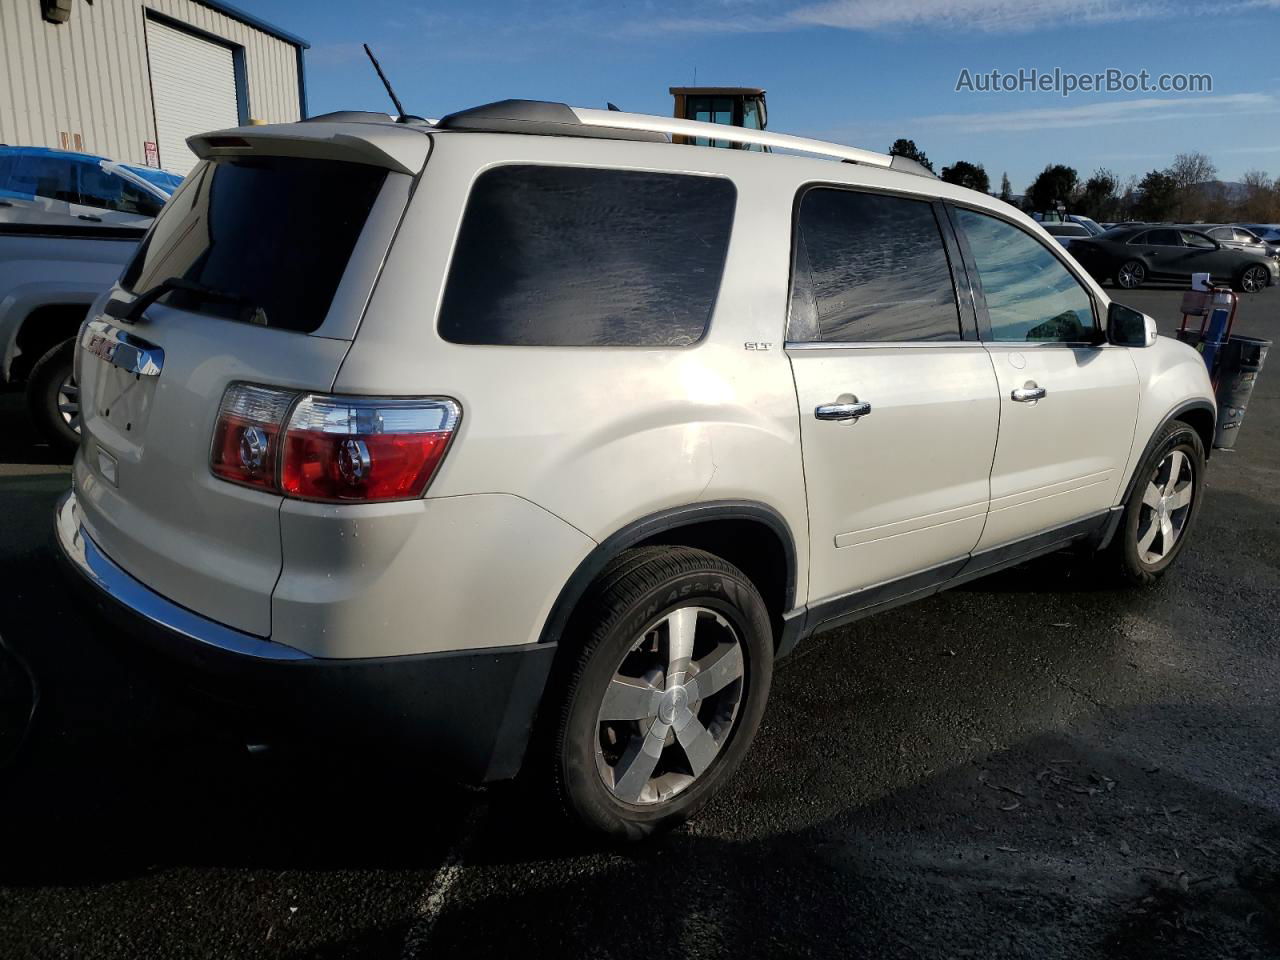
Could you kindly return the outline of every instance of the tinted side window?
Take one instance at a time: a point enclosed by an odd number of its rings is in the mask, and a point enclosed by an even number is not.
[[[573,346],[685,346],[697,342],[706,332],[723,272],[734,213],[736,188],[725,179],[692,175],[531,165],[510,165],[488,170],[477,179],[467,202],[441,308],[439,330],[444,339],[463,344]]]
[[[787,337],[793,341],[935,341],[960,339],[959,317],[949,264],[939,226],[929,202],[841,189],[817,188],[808,190],[802,197],[797,226],[792,315]]]
[[[154,217],[158,215],[163,205],[159,199],[135,185],[120,178],[122,182],[120,196],[116,209],[122,212],[137,214],[141,216]]]
[[[1168,228],[1149,231],[1144,242],[1150,245],[1171,246],[1180,246],[1182,245],[1177,232]]]
[[[80,201],[84,205],[111,210],[122,210],[121,198],[123,179],[103,169],[99,164],[90,162],[80,162],[75,165],[78,172]]]
[[[84,205],[125,213],[153,217],[158,214],[162,205],[157,199],[115,173],[105,169],[99,163],[87,162],[78,164],[80,202]]]
[[[957,213],[976,265],[990,320],[992,340],[1020,342],[1089,342],[1095,339],[1096,328],[1090,296],[1066,267],[1045,247],[1028,233],[1002,220],[960,208]]]
[[[17,157],[10,180],[9,189],[21,195],[41,197],[68,202],[78,202],[78,192],[73,180],[72,165],[65,160],[51,157],[27,155]]]

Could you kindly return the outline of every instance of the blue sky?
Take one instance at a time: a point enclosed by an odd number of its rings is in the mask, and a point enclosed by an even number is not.
[[[387,100],[358,45],[370,42],[410,112],[431,116],[505,97],[524,97],[600,107],[609,99],[629,111],[670,114],[670,85],[699,81],[767,87],[771,128],[884,151],[899,135],[914,139],[938,167],[962,159],[984,164],[995,188],[1005,170],[1019,193],[1047,162],[1069,163],[1085,175],[1107,166],[1123,177],[1166,166],[1176,153],[1196,149],[1212,157],[1223,179],[1235,180],[1252,168],[1280,176],[1280,0],[713,0],[617,0],[608,4],[555,0],[493,2],[444,0],[238,0],[240,6],[312,42],[306,58],[311,112],[345,108],[388,109]],[[1081,74],[1114,68],[1152,73],[1208,73],[1213,81],[1212,93],[999,93],[955,92],[961,69],[979,72],[1056,68]]]

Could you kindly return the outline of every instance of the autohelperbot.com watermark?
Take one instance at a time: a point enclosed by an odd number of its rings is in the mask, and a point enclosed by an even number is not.
[[[1077,92],[1092,93],[1210,93],[1213,89],[1213,75],[1202,73],[1166,73],[1154,74],[1146,70],[1134,71],[1112,68],[1090,73],[1077,73],[1056,67],[1052,69],[1020,68],[1015,71],[973,71],[963,67],[956,81],[955,92],[1044,93],[1057,93],[1066,98]]]

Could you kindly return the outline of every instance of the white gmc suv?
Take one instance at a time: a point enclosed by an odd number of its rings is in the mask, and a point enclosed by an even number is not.
[[[1132,582],[1154,580],[1184,548],[1199,507],[1215,418],[1214,394],[1199,355],[1109,298],[1037,223],[991,197],[940,182],[908,160],[777,134],[527,101],[505,101],[428,122],[349,113],[201,135],[189,141],[201,159],[81,330],[76,360],[83,401],[83,438],[56,525],[62,555],[97,604],[208,687],[296,727],[396,740],[476,781],[534,774],[584,826],[618,836],[640,837],[694,813],[740,765],[764,712],[774,662],[808,636],[1062,547],[1085,548]],[[695,146],[695,137],[818,155]]]

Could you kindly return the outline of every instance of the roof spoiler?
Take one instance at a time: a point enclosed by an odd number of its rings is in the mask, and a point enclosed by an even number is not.
[[[430,149],[430,138],[423,135],[426,124],[394,124],[383,115],[359,114],[361,121],[343,114],[311,118],[304,122],[236,128],[191,136],[187,141],[189,148],[202,159],[230,156],[250,156],[258,154],[329,159],[380,166],[396,172],[415,175],[422,170]],[[333,124],[360,122],[368,124],[367,131],[356,135]],[[378,124],[371,119],[376,115],[382,118]]]

